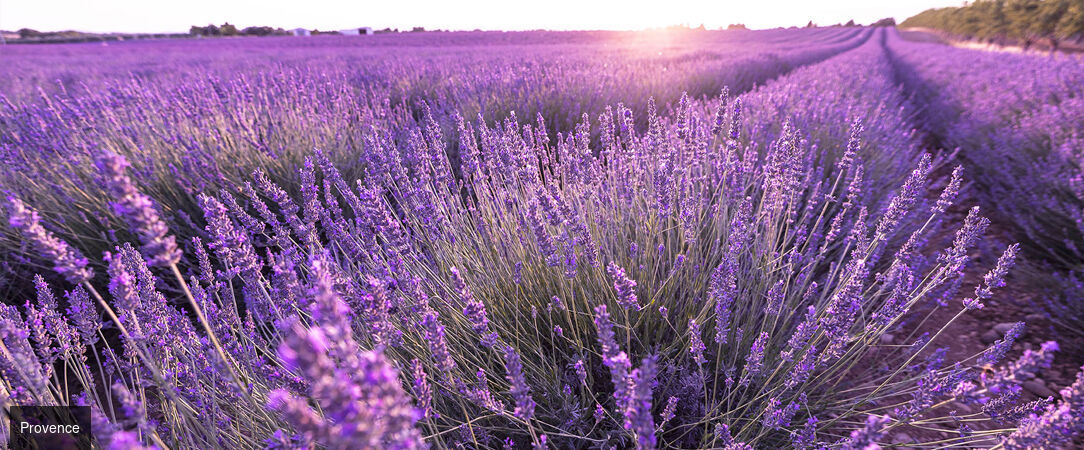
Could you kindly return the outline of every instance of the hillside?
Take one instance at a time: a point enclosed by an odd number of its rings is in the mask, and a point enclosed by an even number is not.
[[[962,37],[986,40],[1006,44],[1016,43],[1026,47],[1039,43],[1056,49],[1063,41],[1070,40],[1078,43],[1084,39],[1084,0],[980,0],[961,7],[930,9],[904,21],[900,26],[907,28],[931,28]]]

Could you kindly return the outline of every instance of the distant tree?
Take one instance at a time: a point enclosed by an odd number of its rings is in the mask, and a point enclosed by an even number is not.
[[[1049,40],[1052,46],[1057,46],[1057,40],[1084,34],[1084,3],[1080,0],[978,0],[957,8],[943,8],[926,10],[900,24],[909,27],[922,27],[939,29],[953,34],[991,40],[1012,39],[1020,41],[1026,46],[1037,40]]]
[[[896,26],[895,18],[885,18],[877,21],[870,25],[873,27]]]
[[[221,35],[219,27],[213,24],[210,24],[203,28],[204,36],[217,36]]]
[[[812,28],[816,27],[816,26],[812,20],[811,20],[807,23],[806,28]]]
[[[220,34],[224,36],[236,36],[240,34],[237,28],[233,25],[227,22],[220,27]]]
[[[852,27],[856,26],[855,21],[852,19],[845,24],[843,25],[846,27]]]
[[[43,36],[43,33],[33,29],[26,28],[23,28],[16,31],[22,39],[39,38]]]
[[[424,32],[426,31],[424,27],[413,27],[411,31],[412,32]]]
[[[1084,39],[1084,3],[1080,2],[1067,2],[1069,4],[1065,11],[1058,21],[1055,32],[1060,38],[1065,39],[1074,38],[1078,40]]]
[[[737,23],[739,24],[731,24],[727,26],[728,31],[729,30],[747,30],[748,28],[743,24]]]
[[[251,27],[247,27],[241,30],[240,34],[244,35],[253,36],[268,36],[274,34],[276,34],[276,30],[274,28],[267,26],[255,26]]]

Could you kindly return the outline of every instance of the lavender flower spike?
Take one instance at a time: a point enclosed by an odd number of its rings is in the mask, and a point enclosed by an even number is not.
[[[695,319],[690,319],[689,323],[690,343],[690,351],[697,366],[701,366],[706,362],[704,355],[705,346],[702,340],[700,326]]]
[[[9,225],[20,232],[25,240],[29,240],[39,252],[49,258],[54,264],[54,270],[70,282],[78,285],[92,278],[93,271],[87,268],[87,259],[77,250],[45,229],[40,223],[40,218],[36,211],[26,206],[22,201],[15,197],[9,195],[8,202]]]
[[[131,231],[137,234],[143,245],[142,250],[144,256],[152,266],[170,266],[180,261],[181,253],[176,244],[174,236],[168,235],[169,229],[161,219],[151,198],[141,193],[125,172],[130,165],[124,157],[108,151],[97,159],[96,164],[102,174],[105,187],[113,198],[112,206],[115,213],[126,221]]]
[[[872,448],[880,448],[876,441],[880,439],[883,433],[884,427],[892,420],[888,417],[884,417],[873,415],[867,417],[865,428],[855,429],[847,440],[843,442],[840,448],[847,450],[864,450]]]
[[[514,412],[515,416],[524,420],[530,420],[534,415],[534,410],[536,405],[530,394],[530,390],[525,379],[523,371],[523,366],[520,357],[511,346],[506,346],[504,350],[505,360],[505,365],[507,372],[507,378],[511,386],[511,392],[516,404]]]
[[[414,395],[417,399],[418,406],[421,412],[422,418],[434,418],[440,415],[432,408],[433,393],[423,366],[420,360],[414,358],[411,363],[413,378]]]
[[[1019,244],[1013,244],[1008,247],[998,261],[994,269],[987,273],[982,284],[976,289],[974,298],[965,299],[964,303],[967,309],[981,309],[983,306],[982,301],[991,297],[993,289],[1001,287],[1005,285],[1004,278],[1015,263],[1015,258],[1019,248]]]
[[[769,337],[768,332],[762,332],[753,343],[749,353],[746,357],[745,373],[740,384],[745,385],[758,376],[762,368],[765,350],[765,346]]]
[[[472,329],[481,336],[481,345],[487,347],[491,347],[495,345],[498,339],[498,334],[489,331],[488,323],[489,323],[485,306],[482,302],[476,299],[457,268],[453,267],[450,270],[454,284],[461,298],[466,304],[463,310],[464,315],[469,319],[472,325]]]
[[[618,303],[625,308],[639,307],[635,290],[637,283],[628,277],[624,269],[615,263],[611,262],[606,269],[613,279],[613,284],[618,296]]]

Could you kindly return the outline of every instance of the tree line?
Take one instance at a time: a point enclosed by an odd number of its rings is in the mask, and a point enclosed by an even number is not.
[[[190,26],[189,35],[198,36],[260,36],[283,35],[290,35],[288,31],[282,28],[275,28],[267,26],[255,26],[239,29],[234,25],[227,22],[221,25],[210,24],[206,26]]]
[[[1080,42],[1084,37],[1084,0],[979,0],[960,7],[952,7],[927,10],[904,21],[900,26],[931,28],[962,36],[993,41],[1013,40],[1023,43],[1026,47],[1037,41],[1049,40],[1052,47],[1057,48],[1059,41],[1071,39]]]

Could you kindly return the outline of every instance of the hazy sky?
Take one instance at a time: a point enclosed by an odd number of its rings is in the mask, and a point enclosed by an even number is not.
[[[342,29],[362,26],[404,28],[423,26],[427,28],[509,30],[538,29],[639,29],[677,24],[704,25],[712,28],[741,22],[752,28],[801,25],[812,19],[819,24],[834,24],[853,19],[860,23],[868,23],[883,17],[894,17],[901,20],[927,8],[960,5],[962,0],[565,0],[446,0],[193,0],[173,1],[151,0],[0,0],[0,29],[13,30],[24,27],[47,31],[71,29],[96,32],[185,32],[190,25],[229,22],[241,27],[259,25],[292,28]]]

